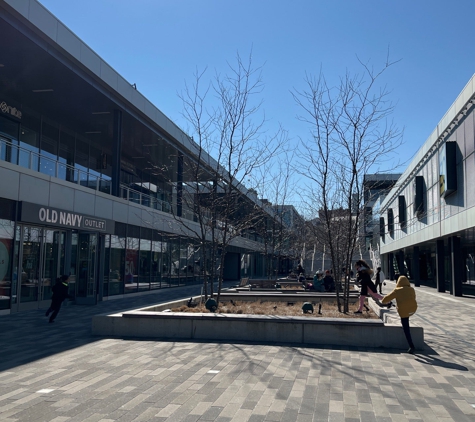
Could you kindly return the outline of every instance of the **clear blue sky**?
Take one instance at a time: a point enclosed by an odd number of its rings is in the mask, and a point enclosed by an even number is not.
[[[161,110],[185,130],[187,125],[181,115],[182,103],[176,94],[184,89],[185,81],[192,83],[195,69],[225,72],[227,61],[233,61],[238,51],[244,58],[252,49],[254,65],[263,65],[264,107],[271,124],[281,123],[292,139],[307,135],[308,129],[294,118],[299,112],[289,91],[303,88],[305,73],[317,74],[321,66],[328,79],[342,75],[348,70],[353,73],[361,71],[355,55],[379,68],[384,62],[389,48],[391,60],[402,60],[389,70],[384,79],[396,107],[394,122],[404,130],[404,143],[399,156],[404,160],[410,160],[430,134],[475,71],[475,58],[471,41],[475,11],[475,0],[391,0],[133,0],[41,0],[39,1],[94,50]]]

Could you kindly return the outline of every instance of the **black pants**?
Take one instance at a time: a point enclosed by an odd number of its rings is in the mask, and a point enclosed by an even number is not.
[[[382,282],[378,281],[376,281],[375,283],[376,291],[377,294],[378,290],[378,285],[379,287],[379,293],[382,294]]]
[[[52,313],[49,319],[50,322],[54,321],[54,320],[58,314],[61,308],[62,300],[60,301],[53,299],[49,308],[46,313],[46,317],[47,316],[52,312]]]
[[[401,318],[401,321],[405,336],[407,341],[410,348],[415,348],[413,343],[410,331],[409,321],[409,317],[405,318]]]

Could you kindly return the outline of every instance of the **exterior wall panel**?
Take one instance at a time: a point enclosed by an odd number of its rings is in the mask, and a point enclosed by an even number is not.
[[[32,202],[43,205],[48,205],[49,199],[49,181],[41,178],[32,176],[25,174],[21,174],[20,178],[19,195],[18,200],[23,201]]]
[[[74,210],[75,197],[75,193],[73,187],[69,187],[56,183],[51,183],[50,185],[49,206],[72,211]],[[89,208],[87,214],[92,214]]]

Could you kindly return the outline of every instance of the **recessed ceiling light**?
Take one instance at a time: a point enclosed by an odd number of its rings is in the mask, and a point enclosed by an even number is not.
[[[4,64],[0,64],[0,68],[3,68],[4,66]]]
[[[108,111],[99,111],[95,112],[92,112],[92,115],[99,115],[106,114],[110,114],[110,112]]]
[[[87,134],[101,134],[101,131],[86,131],[88,132],[84,132]]]
[[[36,89],[32,90],[32,92],[37,93],[48,92],[52,92],[55,90],[51,89]]]

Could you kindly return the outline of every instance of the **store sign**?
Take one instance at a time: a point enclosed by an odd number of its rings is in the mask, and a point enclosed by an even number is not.
[[[10,106],[4,101],[3,100],[0,104],[0,109],[2,113],[11,115],[12,116],[16,118],[21,119],[22,117],[22,112],[15,107]]]
[[[78,213],[40,205],[22,202],[21,207],[21,221],[44,225],[48,225],[70,229],[94,231],[109,233],[113,233],[114,229],[114,222],[111,220],[103,219]]]

